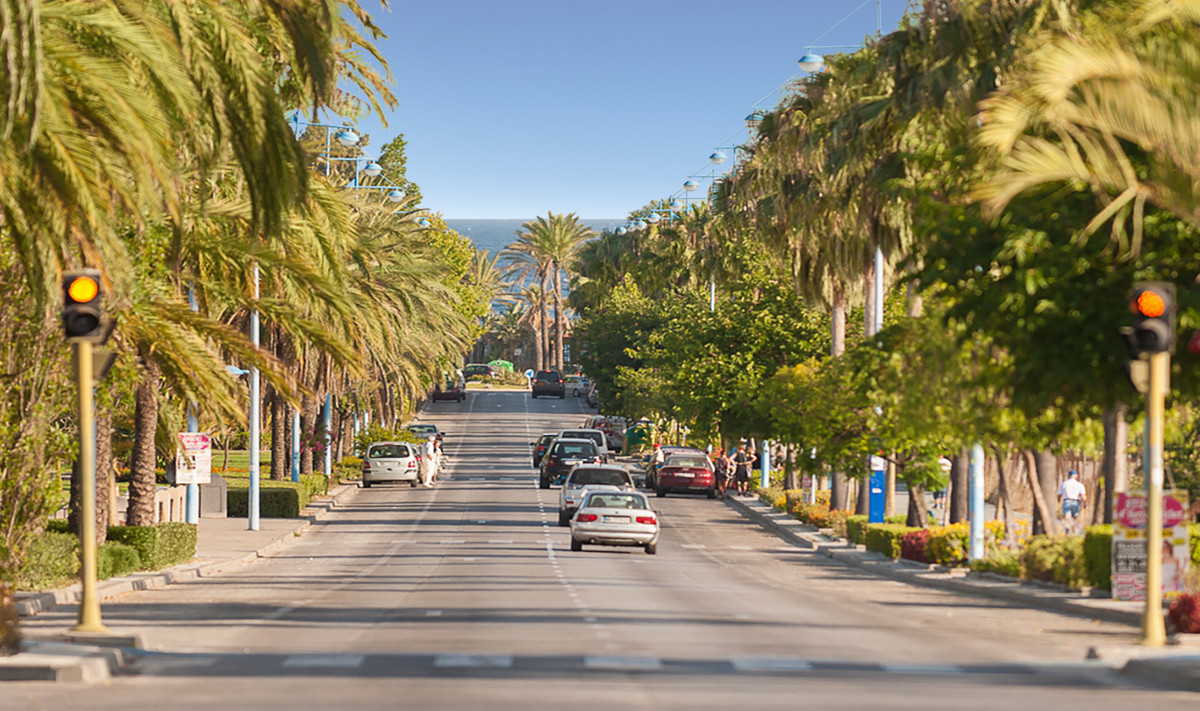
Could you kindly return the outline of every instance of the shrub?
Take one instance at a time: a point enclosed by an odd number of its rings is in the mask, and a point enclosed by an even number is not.
[[[906,559],[922,563],[929,563],[930,561],[926,554],[926,548],[928,544],[930,533],[928,529],[918,529],[901,535],[900,540],[900,556]]]
[[[1167,618],[1177,633],[1200,634],[1200,595],[1192,594],[1183,594],[1176,598],[1170,605],[1167,612]]]
[[[903,514],[893,514],[895,515],[885,516],[885,523],[890,524],[907,525],[907,515]]]
[[[142,570],[155,570],[186,562],[195,556],[196,536],[196,525],[178,522],[171,522],[145,527],[123,526],[109,526],[108,537],[110,541],[126,544],[137,550]]]
[[[1021,577],[1021,562],[1017,553],[1003,548],[991,548],[983,560],[970,561],[970,569],[982,572],[988,572],[1015,578]]]
[[[134,547],[114,541],[109,541],[99,547],[97,551],[97,576],[100,580],[127,575],[139,569],[141,565],[139,553]]]
[[[845,536],[849,542],[856,545],[865,543],[865,528],[868,524],[868,515],[848,515],[845,520],[846,534]]]
[[[51,519],[46,521],[45,526],[45,531],[56,533],[71,533],[68,520],[66,519]]]
[[[303,507],[301,503],[302,495],[301,485],[297,484],[292,487],[277,487],[261,486],[260,491],[259,510],[260,516],[268,518],[298,518]],[[227,516],[232,517],[248,517],[248,507],[249,489],[243,486],[229,486],[227,490]]]
[[[929,561],[940,565],[953,566],[962,564],[966,559],[969,531],[967,524],[963,523],[958,523],[945,526],[940,526],[929,529],[929,536],[925,551],[926,557]]]
[[[1113,528],[1111,524],[1102,524],[1086,527],[1083,543],[1083,553],[1088,583],[1094,587],[1104,589],[1111,589],[1111,557]]]
[[[1191,546],[1191,558],[1194,565],[1200,566],[1200,524],[1194,524],[1189,527]]]
[[[78,538],[70,533],[47,532],[32,539],[22,563],[16,571],[15,578],[17,590],[41,590],[62,587],[71,583],[77,578],[79,569]]]
[[[894,559],[900,557],[902,550],[901,540],[903,535],[924,529],[911,528],[902,524],[887,523],[883,524],[868,524],[865,528],[865,544],[867,549],[887,556]]]
[[[1080,536],[1073,536],[1062,538],[1054,538],[1046,536],[1033,536],[1026,544],[1019,555],[1024,578],[1057,583],[1072,588],[1080,588],[1088,585],[1088,576],[1084,556],[1084,539]]]

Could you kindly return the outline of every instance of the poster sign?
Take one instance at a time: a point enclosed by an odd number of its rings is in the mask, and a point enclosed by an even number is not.
[[[1147,501],[1144,492],[1132,493],[1119,493],[1115,503],[1112,548],[1112,599],[1142,601],[1146,598],[1147,534]],[[1190,562],[1190,546],[1186,500],[1182,494],[1167,492],[1163,498],[1163,548],[1156,554],[1162,557],[1162,579],[1164,595],[1169,597],[1181,592]]]
[[[211,482],[211,463],[212,459],[211,438],[207,433],[181,432],[178,436],[178,443],[175,474],[175,484],[207,484]]]

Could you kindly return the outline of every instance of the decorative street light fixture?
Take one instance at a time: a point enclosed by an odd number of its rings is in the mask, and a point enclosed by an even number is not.
[[[727,156],[723,151],[717,150],[709,156],[710,162],[716,165],[723,164],[727,160]]]

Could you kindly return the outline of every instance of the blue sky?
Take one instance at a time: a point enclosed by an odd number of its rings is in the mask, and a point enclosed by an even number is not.
[[[800,72],[796,62],[806,48],[863,1],[760,0],[750,3],[710,0],[665,1],[655,0],[393,0],[387,12],[372,0],[362,0],[388,37],[379,45],[390,66],[399,105],[388,112],[386,129],[374,117],[358,122],[377,147],[403,132],[408,142],[408,178],[421,185],[426,207],[450,218],[530,218],[548,212],[575,212],[586,218],[620,217],[654,199],[670,196],[695,170],[708,169],[707,156],[725,139],[738,144],[747,139],[743,120],[755,103]],[[855,45],[876,28],[875,0],[870,0],[817,44]],[[884,32],[896,26],[907,0],[881,0]]]

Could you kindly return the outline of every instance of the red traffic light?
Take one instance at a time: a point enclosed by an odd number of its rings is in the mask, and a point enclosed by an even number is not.
[[[1150,318],[1157,318],[1162,316],[1166,310],[1166,301],[1162,295],[1151,289],[1147,289],[1138,294],[1134,305],[1136,312],[1143,316]]]
[[[64,272],[62,278],[63,300],[61,315],[64,327],[64,335],[69,339],[87,339],[95,341],[102,339],[102,325],[103,317],[101,309],[102,293],[100,281],[101,275],[98,269],[82,269]]]
[[[68,285],[66,293],[70,301],[77,303],[87,303],[96,298],[100,290],[98,281],[90,275],[81,275],[73,278]]]

